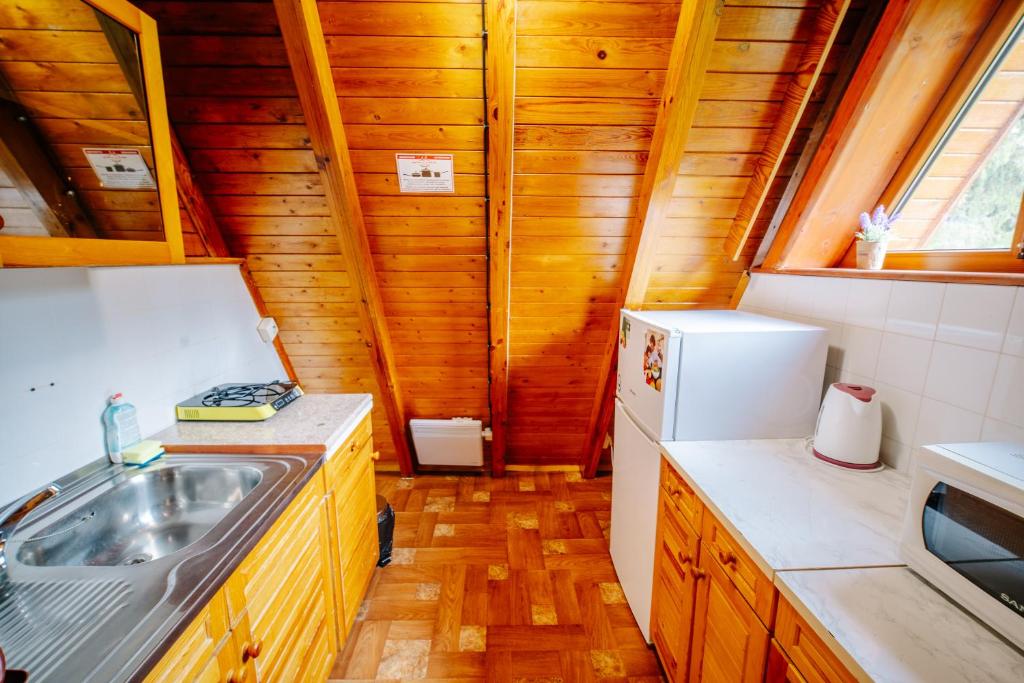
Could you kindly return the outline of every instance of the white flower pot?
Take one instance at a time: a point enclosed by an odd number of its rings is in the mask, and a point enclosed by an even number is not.
[[[870,242],[862,240],[859,240],[856,245],[857,269],[879,270],[883,268],[887,247],[887,240]]]

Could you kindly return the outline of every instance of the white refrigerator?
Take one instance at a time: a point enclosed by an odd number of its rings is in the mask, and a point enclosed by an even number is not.
[[[650,641],[649,628],[654,562],[660,456],[658,441],[796,438],[812,435],[823,389],[827,346],[825,329],[737,311],[621,311],[614,433],[610,552],[625,595],[644,636]]]

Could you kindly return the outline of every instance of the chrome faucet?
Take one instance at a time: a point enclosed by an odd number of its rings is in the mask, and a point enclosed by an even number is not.
[[[0,582],[6,580],[7,570],[6,547],[9,536],[20,521],[45,501],[58,495],[62,491],[59,486],[51,483],[39,490],[24,496],[14,502],[6,508],[3,515],[0,519]]]

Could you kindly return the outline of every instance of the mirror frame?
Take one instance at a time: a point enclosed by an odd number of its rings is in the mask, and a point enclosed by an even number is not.
[[[0,266],[77,266],[160,265],[184,263],[185,259],[169,125],[156,21],[126,0],[80,0],[118,21],[134,32],[139,38],[140,58],[146,93],[152,149],[165,241],[126,240],[62,237],[0,236]]]

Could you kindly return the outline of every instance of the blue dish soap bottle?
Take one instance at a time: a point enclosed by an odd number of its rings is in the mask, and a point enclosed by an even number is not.
[[[116,393],[110,397],[109,404],[104,411],[102,416],[105,433],[105,438],[108,457],[112,463],[118,464],[122,463],[122,450],[140,441],[141,437],[137,419],[137,412],[135,406],[125,401],[121,393]]]

